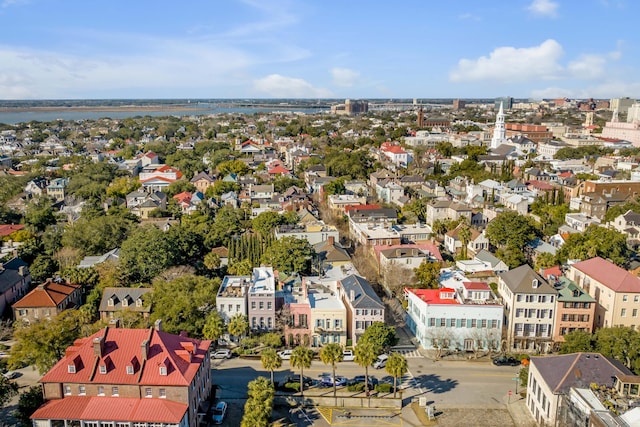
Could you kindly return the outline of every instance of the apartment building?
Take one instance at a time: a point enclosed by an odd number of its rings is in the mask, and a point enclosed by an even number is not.
[[[356,345],[358,339],[373,322],[385,322],[385,306],[375,292],[367,280],[360,276],[354,275],[350,275],[339,280],[338,295],[346,307],[347,323],[346,321],[347,339],[351,340],[352,344]]]

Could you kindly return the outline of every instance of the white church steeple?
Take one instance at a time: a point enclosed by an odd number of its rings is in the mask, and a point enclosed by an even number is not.
[[[492,149],[496,148],[500,145],[506,141],[505,114],[504,116],[503,103],[501,101],[499,111],[496,116],[496,119],[493,136],[491,142],[491,147]]]

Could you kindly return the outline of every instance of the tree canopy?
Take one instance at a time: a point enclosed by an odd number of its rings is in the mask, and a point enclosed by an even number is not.
[[[262,261],[277,270],[289,273],[295,272],[306,273],[310,271],[311,264],[311,260],[316,253],[307,240],[300,239],[293,237],[283,237],[273,243],[270,247],[266,249],[262,257]]]
[[[394,326],[387,325],[382,322],[373,322],[365,331],[360,338],[358,342],[368,342],[374,345],[376,352],[380,353],[396,345],[398,341],[395,328]]]
[[[569,259],[578,259],[582,260],[592,258],[598,256],[607,259],[620,266],[624,266],[627,262],[631,253],[626,243],[626,236],[613,229],[606,228],[595,225],[590,225],[584,232],[571,234],[557,253],[557,259],[561,262],[565,262]]]
[[[439,281],[441,266],[440,262],[433,262],[425,260],[414,270],[417,283],[415,287],[425,289],[439,289]]]

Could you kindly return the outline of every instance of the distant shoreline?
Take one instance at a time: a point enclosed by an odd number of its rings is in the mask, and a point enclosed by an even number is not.
[[[35,113],[40,112],[65,112],[84,111],[107,112],[145,111],[156,111],[177,112],[194,110],[194,112],[203,110],[196,105],[191,106],[179,105],[160,105],[146,105],[142,106],[138,105],[118,106],[75,106],[65,107],[61,106],[49,107],[0,107],[0,112],[9,113],[16,113],[31,112]]]

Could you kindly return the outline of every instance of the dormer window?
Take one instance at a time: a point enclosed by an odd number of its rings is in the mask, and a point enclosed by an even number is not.
[[[123,307],[127,307],[129,304],[129,296],[126,296],[122,301],[122,305]]]
[[[133,375],[134,373],[134,367],[131,365],[127,365],[126,367],[126,371],[128,375]]]
[[[159,368],[159,372],[161,376],[166,376],[167,374],[167,368],[164,366],[160,366]]]
[[[107,368],[105,364],[101,364],[99,367],[99,370],[100,374],[106,374],[107,372]]]
[[[76,372],[76,368],[75,364],[69,364],[68,367],[68,373],[70,373],[75,374]]]
[[[117,297],[114,295],[113,295],[108,299],[108,303],[107,301],[109,307],[113,307],[116,303],[117,301]]]
[[[141,298],[138,298],[136,301],[136,307],[140,308],[141,307],[143,306],[143,302]]]

